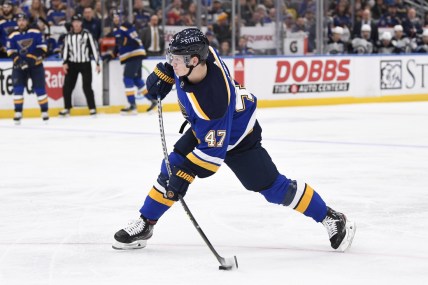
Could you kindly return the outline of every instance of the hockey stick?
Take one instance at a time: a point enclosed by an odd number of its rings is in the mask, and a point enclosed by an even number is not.
[[[192,222],[194,226],[205,242],[220,264],[219,269],[222,270],[231,270],[238,267],[237,259],[235,255],[233,258],[225,258],[219,255],[197,222],[186,203],[181,195],[178,195],[179,199],[186,213]],[[167,150],[165,135],[164,130],[162,110],[162,104],[160,95],[157,96],[158,106],[158,115],[160,132],[165,163],[169,177],[172,174]]]

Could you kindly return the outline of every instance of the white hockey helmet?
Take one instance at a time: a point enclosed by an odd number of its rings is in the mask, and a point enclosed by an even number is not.
[[[386,40],[390,41],[392,38],[392,36],[390,32],[386,31],[381,35],[381,40]]]

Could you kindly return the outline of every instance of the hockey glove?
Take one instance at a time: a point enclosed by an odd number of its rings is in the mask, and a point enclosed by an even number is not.
[[[174,167],[172,174],[169,180],[169,184],[168,185],[166,194],[168,199],[175,201],[178,201],[178,195],[185,196],[186,193],[189,186],[193,181],[195,177],[195,175],[188,171],[182,169],[178,167]]]
[[[44,59],[40,56],[41,57],[28,57],[27,55],[26,59],[25,59],[28,64],[29,67],[37,66],[36,65],[41,63],[43,60]]]
[[[174,83],[174,73],[173,69],[171,65],[167,63],[158,63],[156,67],[152,73],[148,77],[146,83],[147,88],[148,92],[150,98],[156,98],[159,94],[162,99],[170,92]]]

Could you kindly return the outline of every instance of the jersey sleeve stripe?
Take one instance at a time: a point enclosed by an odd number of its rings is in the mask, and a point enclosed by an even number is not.
[[[303,213],[305,212],[309,205],[313,196],[314,192],[314,191],[310,186],[306,184],[305,191],[302,197],[295,210],[300,212]]]
[[[162,193],[158,192],[155,188],[152,188],[149,193],[148,196],[157,202],[158,202],[165,205],[170,207],[171,206],[174,204],[174,201],[164,198]]]
[[[199,104],[193,92],[189,92],[191,93],[186,93],[189,100],[194,110],[199,117],[204,119],[206,120],[210,120],[209,118],[202,109]]]
[[[221,165],[223,163],[223,159],[216,157],[211,156],[207,154],[206,154],[200,150],[199,149],[195,149],[193,152],[195,155],[204,160],[212,163],[217,165]]]
[[[210,46],[209,48],[215,59],[217,65],[221,70],[225,81],[226,89],[227,87],[228,97],[228,105],[230,102],[231,92],[229,84],[228,85],[229,81],[227,79],[226,73],[222,64],[217,54],[214,49]]]
[[[204,160],[198,157],[192,152],[187,155],[187,160],[188,158],[191,162],[200,167],[208,170],[212,172],[216,172],[219,168],[219,165],[214,164]]]

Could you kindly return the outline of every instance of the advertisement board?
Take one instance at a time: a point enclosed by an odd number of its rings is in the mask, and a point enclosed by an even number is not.
[[[62,67],[62,61],[45,61],[44,64],[45,69],[46,91],[49,98],[49,104],[50,108],[63,108],[64,106],[62,92],[63,85],[65,76]],[[12,61],[5,60],[0,62],[0,110],[13,110],[13,93],[12,70]],[[24,92],[24,109],[28,109],[39,108],[36,96],[32,89],[32,83],[30,78]],[[102,79],[101,74],[97,74],[95,70],[95,64],[92,65],[93,73],[92,87],[94,91],[96,103],[99,107],[102,103]],[[82,87],[81,75],[80,74],[73,93],[73,106],[87,106]]]
[[[337,56],[251,57],[223,58],[235,80],[246,86],[249,91],[258,97],[259,107],[284,106],[380,102],[428,100],[428,55],[407,55]],[[64,78],[61,61],[47,61],[45,65],[46,71],[46,83],[50,108],[63,108],[62,89]],[[108,79],[108,97],[109,107],[127,106],[123,80],[123,66],[116,60],[109,62]],[[3,110],[10,112],[13,108],[13,94],[11,61],[0,61],[0,117],[5,117]],[[98,107],[102,104],[102,95],[103,89],[101,77],[93,71],[93,87]],[[30,82],[26,88],[24,108],[38,109],[37,101],[32,91]],[[154,69],[157,63],[165,61],[159,58],[143,60],[143,79],[145,80]],[[73,92],[73,102],[75,106],[87,106],[81,87],[81,78]],[[171,93],[164,99],[165,107],[171,106],[170,110],[178,110],[175,86]],[[137,96],[137,105],[148,105],[148,101],[142,96]]]

